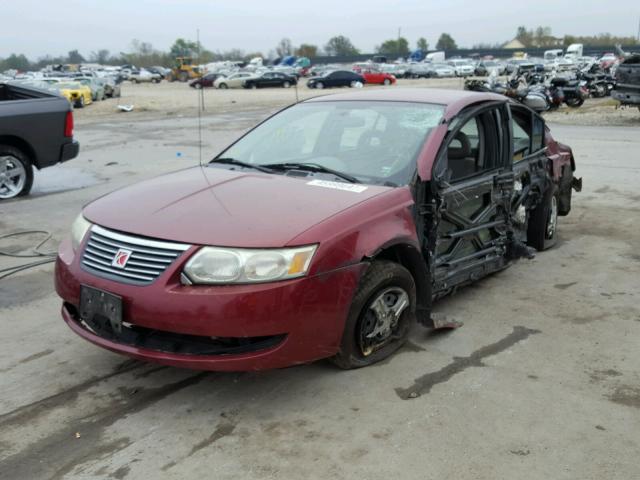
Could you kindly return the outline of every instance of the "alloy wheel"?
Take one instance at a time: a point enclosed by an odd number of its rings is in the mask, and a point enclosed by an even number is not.
[[[27,179],[27,173],[22,163],[12,156],[2,156],[0,159],[0,199],[7,199],[17,197],[24,187]]]

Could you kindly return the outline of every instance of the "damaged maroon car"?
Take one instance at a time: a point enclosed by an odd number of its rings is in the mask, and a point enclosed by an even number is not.
[[[215,370],[252,370],[283,367],[330,357],[341,368],[361,367],[388,357],[405,342],[412,321],[433,329],[432,303],[443,295],[555,244],[559,217],[570,213],[572,189],[580,190],[571,149],[555,141],[539,114],[492,93],[410,89],[367,91],[314,98],[284,109],[243,136],[208,164],[172,173],[119,190],[87,205],[72,227],[72,235],[61,244],[56,265],[56,290],[63,300],[62,317],[74,332],[101,347],[141,359],[188,368]]]

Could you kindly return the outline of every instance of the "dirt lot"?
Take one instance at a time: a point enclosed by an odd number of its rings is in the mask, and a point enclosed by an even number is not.
[[[122,98],[95,103],[75,114],[80,125],[102,121],[115,116],[118,104],[134,104],[134,111],[130,113],[119,113],[123,117],[139,119],[156,118],[160,116],[197,116],[198,92],[184,84],[163,82],[157,85],[145,84],[134,85],[126,82],[122,86]],[[322,90],[310,89],[305,86],[306,80],[302,79],[297,89],[266,89],[257,91],[240,89],[219,90],[215,89],[205,89],[204,98],[205,108],[208,112],[220,113],[282,107],[297,101],[320,95],[325,95],[336,90]],[[581,125],[640,126],[640,112],[634,108],[623,109],[617,108],[617,102],[609,98],[603,99],[589,99],[582,108],[572,109],[565,106],[555,112],[545,114],[549,121],[566,124]],[[464,84],[463,78],[438,79],[399,80],[396,86],[387,87],[379,86],[368,86],[364,88],[437,88],[462,89]]]
[[[193,372],[132,361],[100,349],[76,337],[59,318],[60,302],[53,290],[51,265],[29,270],[0,281],[0,432],[0,479],[118,479],[167,478],[264,479],[268,478],[469,479],[637,479],[640,445],[640,314],[639,195],[636,182],[640,175],[640,130],[635,126],[609,128],[603,120],[600,126],[551,125],[558,139],[573,146],[585,188],[575,199],[573,212],[560,220],[560,242],[555,248],[467,288],[437,304],[437,312],[465,323],[455,332],[435,334],[415,326],[409,345],[387,362],[358,371],[340,372],[326,362],[263,373],[225,374]],[[138,113],[113,113],[114,100],[77,112],[77,136],[83,147],[78,159],[39,173],[32,197],[0,203],[0,233],[43,228],[52,232],[55,244],[63,237],[83,204],[109,191],[161,173],[198,164],[196,94],[183,85],[125,86],[122,103],[134,103]],[[208,158],[231,140],[294,96],[294,90],[208,92],[204,129],[204,158]],[[35,237],[0,242],[0,248],[19,252],[38,242]],[[0,269],[23,262],[0,257]],[[318,93],[300,89],[301,96]]]

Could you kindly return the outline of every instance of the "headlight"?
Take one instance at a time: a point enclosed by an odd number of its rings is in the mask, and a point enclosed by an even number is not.
[[[73,223],[71,229],[71,235],[72,247],[75,252],[82,242],[87,232],[92,225],[90,222],[88,222],[81,214],[76,217]]]
[[[203,247],[189,260],[184,269],[184,274],[195,284],[230,284],[267,282],[290,279],[304,276],[307,272],[317,245],[283,249],[240,249],[213,247]]]

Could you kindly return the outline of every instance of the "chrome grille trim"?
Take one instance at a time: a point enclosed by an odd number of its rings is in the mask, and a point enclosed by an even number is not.
[[[111,231],[97,225],[93,225],[90,230],[89,237],[84,249],[81,260],[83,268],[98,276],[125,283],[144,285],[152,283],[185,251],[189,249],[191,245],[149,239]],[[124,268],[112,267],[112,262],[119,249],[124,249],[132,252]]]

